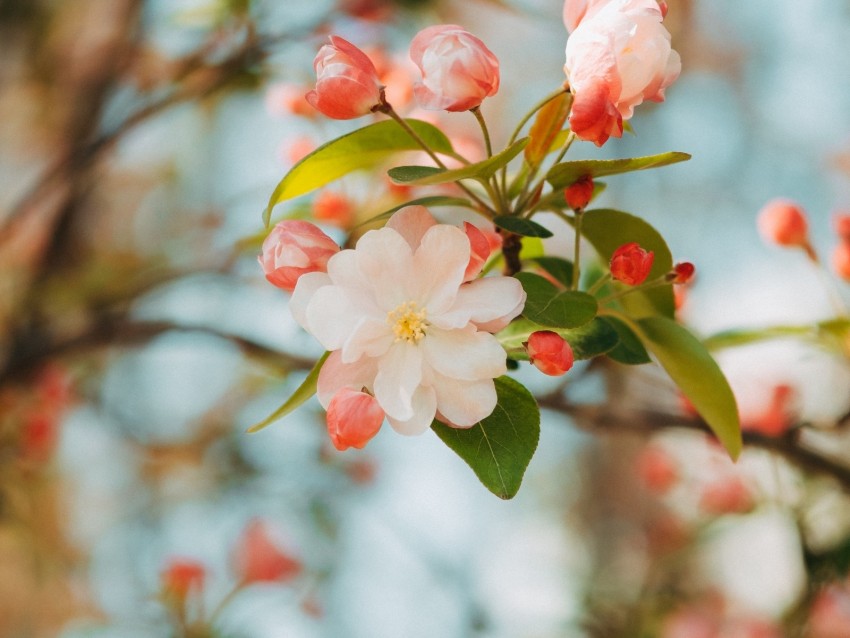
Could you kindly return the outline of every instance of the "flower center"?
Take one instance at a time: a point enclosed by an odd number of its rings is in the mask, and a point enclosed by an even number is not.
[[[423,338],[429,325],[426,320],[426,309],[419,310],[415,301],[410,302],[404,302],[395,309],[387,313],[387,323],[391,326],[397,342],[403,340],[412,343],[416,343]]]

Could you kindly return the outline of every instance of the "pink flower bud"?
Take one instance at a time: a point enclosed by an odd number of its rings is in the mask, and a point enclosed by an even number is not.
[[[663,0],[659,0],[658,4],[659,6],[659,10],[661,11],[662,19],[666,17],[669,9],[668,4],[667,2]]]
[[[832,266],[837,275],[846,281],[850,281],[850,242],[843,241],[837,245],[832,255]]]
[[[485,234],[476,226],[468,222],[464,222],[464,230],[469,240],[471,252],[470,259],[464,274],[464,281],[470,281],[478,276],[490,255],[491,251],[490,244]]]
[[[269,282],[278,287],[291,292],[294,288],[300,276],[309,272],[326,271],[328,260],[340,250],[337,244],[316,226],[308,222],[297,220],[286,220],[277,224],[263,242],[262,253],[258,259]]]
[[[693,264],[689,262],[680,262],[675,265],[672,272],[668,276],[672,284],[685,284],[690,282],[695,273],[695,268]]]
[[[347,228],[352,224],[355,212],[353,204],[349,198],[344,195],[331,191],[325,190],[316,196],[313,202],[313,215],[317,220],[343,228]]]
[[[167,564],[165,569],[161,574],[162,591],[167,598],[182,606],[190,594],[199,593],[203,590],[206,573],[204,565],[199,562],[189,559],[173,559]]]
[[[536,331],[530,335],[526,347],[530,362],[543,373],[552,376],[559,376],[566,373],[572,366],[574,362],[574,355],[569,344],[563,337],[552,331]]]
[[[623,245],[616,249],[611,257],[610,266],[611,275],[616,280],[631,286],[639,285],[645,281],[649,274],[654,260],[654,252],[642,249],[635,241]]]
[[[382,88],[375,67],[369,58],[357,47],[338,36],[330,36],[330,43],[321,47],[314,61],[314,66],[317,76],[316,89],[306,94],[306,100],[315,108],[328,117],[335,119],[351,119],[368,114],[382,102]]]
[[[842,241],[850,242],[850,212],[844,211],[835,214],[833,219],[834,223],[834,228],[836,233]]]
[[[565,189],[565,198],[568,205],[575,210],[581,210],[585,208],[589,202],[593,193],[594,185],[592,177],[588,175],[581,178]]]
[[[793,387],[787,384],[779,384],[774,387],[769,405],[761,412],[752,416],[741,415],[741,430],[757,432],[765,436],[774,437],[783,435],[794,423],[796,410],[794,406],[797,394]]]
[[[664,494],[676,483],[679,477],[675,462],[665,450],[654,445],[643,450],[637,459],[636,468],[639,476],[647,489],[657,494]]]
[[[433,110],[464,111],[479,106],[484,98],[495,94],[499,87],[499,63],[496,57],[479,39],[457,25],[437,25],[422,30],[414,38],[410,47],[410,57],[422,73],[422,82],[417,82],[414,87],[415,98],[423,108]]]
[[[332,442],[337,450],[343,451],[351,447],[361,449],[377,434],[381,427],[385,416],[384,412],[376,398],[369,394],[344,387],[335,394],[328,405],[327,412],[327,427]]]
[[[781,246],[790,246],[805,247],[809,246],[808,233],[808,226],[805,212],[796,202],[786,199],[774,199],[765,204],[758,214],[757,223],[758,229],[765,241],[777,244]]]
[[[241,583],[272,582],[289,582],[301,573],[302,567],[300,562],[281,550],[273,541],[268,527],[261,520],[253,520],[245,528],[236,546],[234,557],[234,566]]]

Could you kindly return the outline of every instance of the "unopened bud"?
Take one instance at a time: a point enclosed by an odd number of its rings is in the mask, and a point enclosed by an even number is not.
[[[611,257],[610,266],[611,275],[616,280],[631,286],[639,285],[645,281],[649,274],[654,260],[654,252],[642,249],[635,241],[623,245],[616,249]]]
[[[531,334],[525,345],[529,355],[530,362],[542,372],[551,376],[559,376],[567,372],[572,366],[574,362],[574,356],[570,345],[563,337],[552,331],[538,331]]]
[[[588,175],[582,177],[565,189],[565,198],[568,205],[575,210],[583,210],[587,205],[592,197],[594,185],[592,177]]]
[[[362,449],[379,431],[384,420],[385,414],[376,398],[367,393],[345,387],[339,390],[332,398],[327,409],[327,424],[329,435],[334,446],[338,450],[343,451],[351,447]]]
[[[808,235],[808,225],[805,213],[797,203],[786,199],[775,199],[770,201],[760,210],[757,220],[758,229],[764,240],[782,246],[792,246],[805,247],[809,246]]]
[[[668,281],[673,284],[684,284],[690,282],[695,273],[695,268],[693,264],[689,262],[681,262],[676,264],[671,272],[667,276]]]

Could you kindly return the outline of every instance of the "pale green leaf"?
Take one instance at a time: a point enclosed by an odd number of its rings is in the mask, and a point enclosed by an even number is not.
[[[599,177],[659,167],[688,160],[692,157],[688,153],[674,152],[668,152],[660,154],[642,157],[605,160],[577,160],[560,163],[550,168],[545,178],[555,190],[565,188],[584,176]]]
[[[258,431],[289,414],[305,402],[315,394],[317,386],[317,381],[322,367],[330,353],[326,352],[316,363],[302,383],[289,398],[273,413],[258,423],[250,427],[246,432],[253,433]]]

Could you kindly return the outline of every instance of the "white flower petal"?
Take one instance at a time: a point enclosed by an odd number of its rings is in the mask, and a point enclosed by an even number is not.
[[[410,296],[410,280],[414,275],[413,252],[406,240],[397,232],[389,227],[367,232],[357,243],[356,252],[358,269],[373,291],[375,300],[384,311],[391,311],[402,303],[413,300]]]
[[[341,354],[338,350],[330,354],[321,369],[317,383],[317,395],[322,406],[327,408],[334,395],[343,387],[349,387],[358,391],[365,387],[371,391],[374,384],[374,380],[377,373],[377,360],[365,357],[352,364],[343,364]]]
[[[425,206],[413,205],[402,208],[392,215],[386,226],[398,232],[408,243],[414,252],[419,246],[422,238],[428,229],[438,223]]]
[[[414,394],[412,403],[413,405],[413,415],[410,419],[404,420],[396,419],[388,416],[388,420],[393,429],[403,435],[417,435],[427,430],[431,425],[434,419],[436,412],[437,401],[434,388],[427,386],[420,386]]]
[[[444,224],[440,224],[430,228],[422,238],[420,245],[414,256],[414,267],[416,299],[425,304],[428,310],[429,316],[442,314],[454,301],[470,258],[470,247],[469,240],[464,232],[458,228]]]
[[[455,425],[462,427],[471,427],[492,413],[496,406],[497,400],[494,381],[490,379],[470,382],[459,381],[441,375],[435,374],[433,378],[433,385],[437,398],[437,408],[441,414]]]
[[[455,379],[469,381],[484,379],[492,379],[507,372],[505,351],[493,335],[478,331],[472,325],[464,329],[446,331],[432,327],[421,343],[426,362],[441,375]]]
[[[319,289],[324,286],[331,285],[331,280],[328,275],[322,272],[313,272],[304,274],[299,277],[289,302],[289,309],[298,324],[308,330],[307,317],[307,308],[315,293]]]
[[[375,395],[387,415],[402,421],[406,421],[414,417],[413,396],[422,381],[422,355],[420,349],[415,345],[403,341],[394,344],[378,362],[378,372],[375,379],[374,388]]]
[[[338,252],[328,261],[327,268],[328,274],[335,285],[351,288],[366,290],[370,288],[368,282],[359,271],[357,256],[355,250],[349,249]]]
[[[305,328],[328,350],[338,350],[350,339],[358,324],[357,319],[371,317],[377,320],[381,319],[380,313],[367,297],[362,296],[359,291],[333,285],[318,288],[307,307]]]
[[[393,343],[395,338],[386,320],[382,321],[370,316],[359,319],[349,337],[342,347],[342,358],[345,363],[354,362],[362,356],[373,357],[379,357],[385,353]]]
[[[465,284],[460,287],[454,303],[447,311],[437,316],[429,317],[430,322],[438,327],[447,329],[464,327],[471,322],[480,326],[492,322],[504,322],[503,326],[520,314],[524,306],[526,295],[519,281],[515,278],[498,276],[481,278]]]

